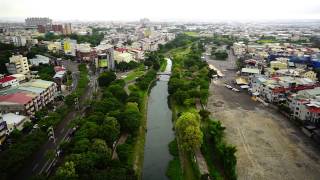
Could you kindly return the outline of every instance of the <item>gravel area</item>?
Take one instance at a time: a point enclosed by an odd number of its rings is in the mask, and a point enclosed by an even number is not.
[[[212,113],[212,117],[221,120],[226,129],[226,138],[227,142],[236,146],[238,150],[236,154],[238,161],[237,170],[239,180],[250,180],[262,179],[269,180],[287,179],[302,180],[316,180],[320,179],[320,148],[310,139],[305,135],[291,122],[279,113],[272,109],[252,100],[248,94],[244,91],[240,92],[233,92],[222,85],[226,82],[230,82],[235,76],[236,72],[232,70],[234,63],[229,59],[225,62],[210,60],[207,62],[212,64],[224,71],[225,77],[212,82],[210,88],[210,95],[207,106],[208,110]]]

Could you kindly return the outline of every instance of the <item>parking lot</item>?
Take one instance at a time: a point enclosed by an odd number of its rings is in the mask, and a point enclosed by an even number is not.
[[[238,179],[250,179],[254,180],[259,179],[273,180],[278,179],[316,180],[320,178],[320,154],[319,149],[316,144],[305,135],[290,121],[276,111],[257,102],[252,100],[246,91],[235,92],[225,87],[224,84],[226,82],[230,83],[236,75],[233,59],[230,58],[226,61],[221,61],[209,60],[208,63],[213,65],[221,70],[225,75],[225,77],[212,81],[210,88],[210,95],[207,106],[213,117],[221,121],[226,128],[226,138],[227,142],[236,146],[238,163],[237,167]]]

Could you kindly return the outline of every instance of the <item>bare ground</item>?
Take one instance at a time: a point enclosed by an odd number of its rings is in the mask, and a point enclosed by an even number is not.
[[[217,80],[211,84],[211,95],[208,102],[208,110],[212,112],[213,117],[221,120],[226,129],[226,140],[237,147],[237,158],[238,160],[237,171],[239,179],[274,179],[284,179],[313,180],[320,179],[320,154],[314,143],[309,139],[297,128],[283,116],[265,106],[253,101],[245,92],[237,93],[225,88],[222,84],[224,80]]]
[[[301,180],[320,180],[320,147],[305,135],[290,121],[276,111],[257,102],[253,101],[245,91],[238,93],[230,90],[224,87],[223,83],[227,82],[229,84],[234,78],[236,71],[232,70],[235,66],[235,59],[230,52],[229,57],[226,62],[221,61],[207,60],[209,64],[212,64],[222,70],[226,76],[224,78],[213,81],[210,86],[210,95],[207,106],[213,117],[221,121],[226,128],[226,141],[231,144],[237,146],[237,172],[239,180]]]

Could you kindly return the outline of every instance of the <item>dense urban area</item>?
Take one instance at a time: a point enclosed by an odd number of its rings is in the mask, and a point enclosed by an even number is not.
[[[253,23],[199,23],[153,22],[146,18],[133,22],[59,22],[46,17],[28,17],[24,23],[0,22],[0,179],[30,179],[35,180],[54,179],[104,179],[117,180],[156,179],[184,180],[207,179],[213,180],[258,179],[300,179],[316,180],[320,178],[320,151],[320,23],[316,21]]]

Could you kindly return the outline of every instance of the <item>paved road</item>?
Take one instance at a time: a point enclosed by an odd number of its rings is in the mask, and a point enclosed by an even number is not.
[[[78,84],[78,81],[80,77],[80,73],[78,69],[78,63],[74,61],[68,60],[64,60],[66,61],[63,61],[62,65],[73,74],[71,74],[72,76],[72,87],[71,91],[74,91],[76,88]]]
[[[85,93],[80,99],[80,110],[75,110],[67,114],[67,115],[57,126],[54,130],[54,133],[56,138],[56,142],[51,141],[49,140],[30,158],[30,163],[28,163],[26,167],[22,169],[22,171],[13,179],[28,179],[33,176],[39,174],[43,174],[49,171],[49,169],[52,164],[52,160],[47,160],[46,156],[47,152],[52,150],[56,150],[59,144],[64,140],[69,139],[69,134],[72,130],[69,126],[70,122],[76,117],[83,114],[85,109],[85,101],[92,98],[98,87],[97,84],[97,79],[98,75],[96,75],[89,71],[89,74],[91,74],[89,83]]]

